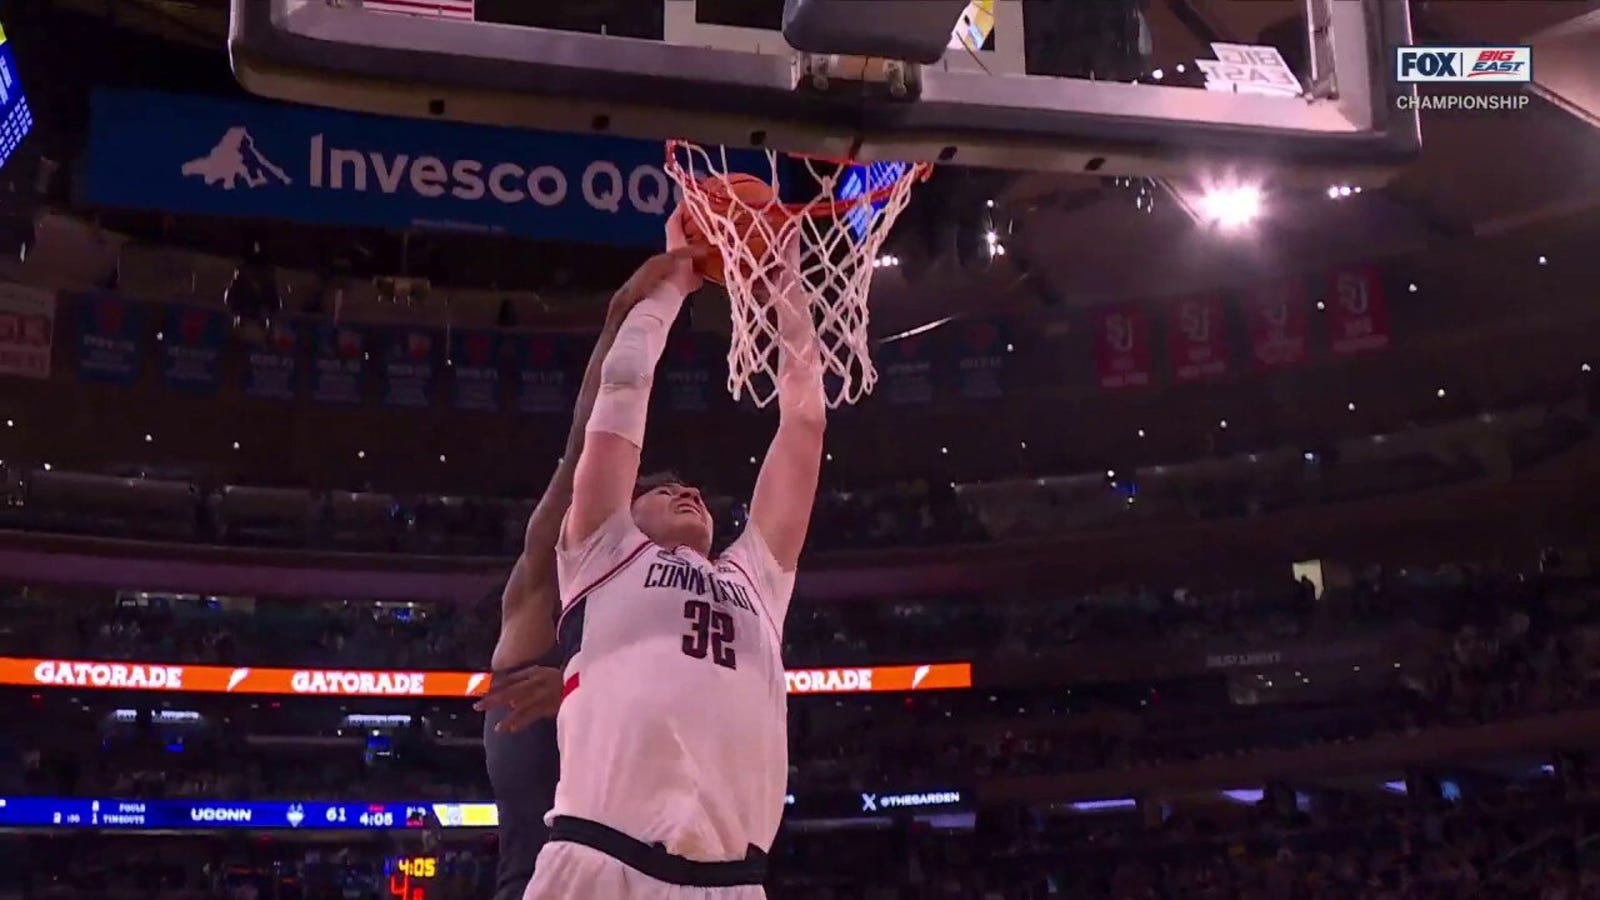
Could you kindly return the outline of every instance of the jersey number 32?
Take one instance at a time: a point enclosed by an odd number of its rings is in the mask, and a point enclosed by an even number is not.
[[[691,599],[684,603],[684,617],[689,623],[689,632],[682,637],[682,651],[691,658],[702,659],[709,657],[717,665],[730,669],[737,669],[737,659],[733,642],[735,638],[735,624],[731,615],[724,611],[713,609],[709,600]]]

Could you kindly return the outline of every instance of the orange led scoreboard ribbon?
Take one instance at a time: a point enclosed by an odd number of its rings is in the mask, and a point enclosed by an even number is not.
[[[487,694],[491,681],[489,673],[458,671],[408,671],[265,668],[0,657],[0,685],[48,688],[287,696],[464,698]],[[972,686],[970,662],[893,666],[833,667],[786,671],[788,694],[803,695],[966,689]]]

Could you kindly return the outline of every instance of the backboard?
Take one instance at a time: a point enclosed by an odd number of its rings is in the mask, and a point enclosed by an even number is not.
[[[927,65],[889,63],[795,51],[771,22],[726,24],[708,12],[713,0],[640,0],[660,4],[660,32],[640,37],[380,12],[354,0],[233,0],[230,45],[235,72],[248,90],[273,98],[373,113],[537,129],[768,148],[835,158],[914,161],[1008,169],[1170,177],[1205,175],[1219,169],[1269,171],[1280,180],[1323,186],[1338,182],[1376,183],[1414,157],[1421,145],[1416,113],[1398,109],[1399,86],[1388,69],[1393,46],[1411,43],[1408,4],[1399,0],[1303,0],[1305,59],[1288,90],[1256,92],[1220,77],[1207,87],[1029,74],[1025,12],[1069,5],[980,0],[963,12],[942,59]],[[853,15],[890,8],[891,0],[840,4]],[[774,0],[748,0],[742,6],[770,8]],[[479,19],[492,0],[477,0]]]

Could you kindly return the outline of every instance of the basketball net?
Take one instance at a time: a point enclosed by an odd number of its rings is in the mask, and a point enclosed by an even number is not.
[[[705,148],[687,141],[669,141],[665,168],[680,189],[682,208],[723,259],[724,285],[731,301],[732,328],[728,362],[728,390],[736,401],[747,395],[760,408],[776,398],[780,344],[777,302],[797,284],[811,306],[829,408],[855,403],[872,391],[878,377],[870,356],[868,295],[873,271],[886,235],[909,201],[911,185],[928,177],[928,164],[863,164],[789,156],[805,168],[819,189],[811,201],[780,202],[780,153],[767,149],[765,174],[730,169],[726,147]],[[763,179],[771,190],[766,200],[753,204],[717,180],[736,173]],[[838,200],[840,186],[852,177],[860,180],[852,197]],[[881,184],[868,183],[875,172]]]

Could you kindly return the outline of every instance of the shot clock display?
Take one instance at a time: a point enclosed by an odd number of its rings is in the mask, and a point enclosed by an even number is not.
[[[386,867],[388,875],[388,895],[399,900],[427,900],[432,895],[431,884],[439,875],[438,859],[433,856],[407,856],[388,860]]]

